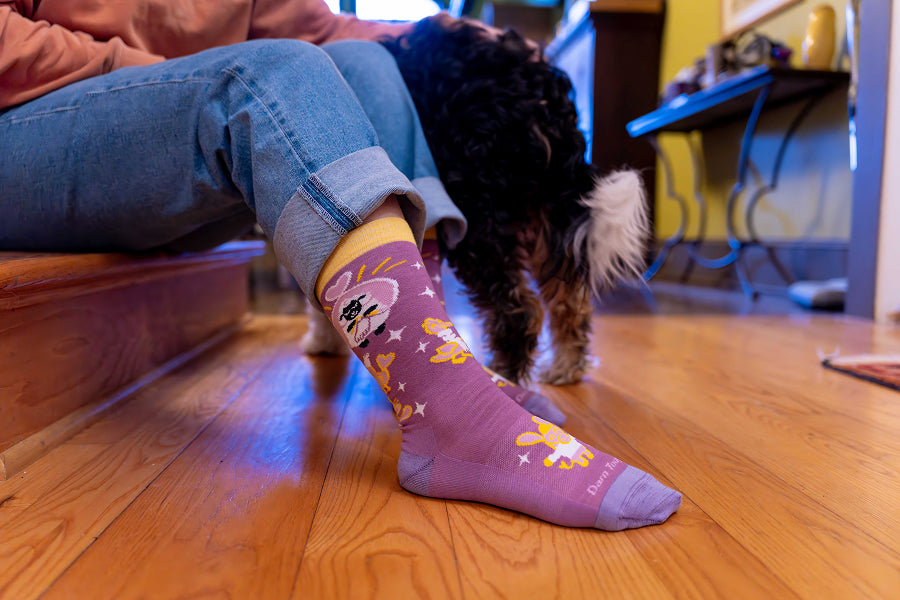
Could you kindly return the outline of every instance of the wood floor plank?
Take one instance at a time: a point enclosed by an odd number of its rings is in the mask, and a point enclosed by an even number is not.
[[[320,598],[357,600],[367,598],[401,599],[406,598],[462,598],[445,502],[416,496],[399,487],[396,468],[399,455],[400,433],[386,399],[360,363],[353,361],[357,374],[355,390],[345,414],[293,594],[293,599]]]
[[[840,315],[805,315],[777,316],[755,316],[751,319],[744,318],[728,319],[727,327],[731,330],[751,331],[759,324],[769,339],[815,350],[815,346],[823,346],[822,350],[831,351],[837,346],[844,352],[873,352],[895,353],[900,352],[900,328],[888,326],[879,326],[868,320]],[[803,331],[805,335],[797,335],[798,331]],[[727,320],[719,316],[718,321]]]
[[[581,598],[600,597],[665,599],[674,597],[647,565],[647,558],[637,551],[626,534],[612,536],[605,532],[557,527],[532,518],[493,507],[459,502],[448,505],[458,557],[465,598]]]
[[[675,484],[661,464],[651,458],[640,445],[633,444],[611,428],[600,413],[596,412],[596,397],[585,393],[582,385],[559,387],[553,397],[562,397],[573,426],[583,437],[599,435],[604,450],[653,475],[663,483],[682,492],[683,505],[671,520],[660,526],[641,529],[629,532],[637,549],[651,548],[653,552],[649,563],[656,574],[678,598],[793,598],[793,592],[764,565],[708,515],[701,510],[687,493]],[[632,418],[636,428],[643,428],[640,415],[636,414]]]
[[[682,508],[663,525],[615,533],[556,527],[525,516],[485,506],[450,502],[449,511],[467,598],[515,598],[539,596],[550,598],[594,597],[639,598],[794,598],[794,594],[754,557],[694,504],[689,497],[685,497]],[[588,409],[576,391],[580,385],[560,388],[544,388],[545,394],[556,402],[568,416],[567,430],[575,436],[652,474],[668,485],[672,485],[665,476]]]
[[[160,598],[228,597],[239,598],[287,598],[291,594],[343,412],[350,383],[345,377],[348,358],[309,358],[301,355],[298,348],[282,347],[280,354],[201,435],[153,482],[54,585],[44,599],[71,598],[74,590],[84,598],[121,600],[146,597],[148,589]],[[118,557],[115,571],[109,571],[109,556]]]
[[[185,373],[189,370],[200,372],[217,365],[222,365],[222,373],[227,373],[230,365],[248,362],[257,365],[271,359],[273,352],[269,347],[251,341],[261,335],[272,336],[260,329],[260,319],[256,319],[242,328],[241,333],[227,340],[221,345],[196,358],[196,363],[185,365],[152,384],[156,387],[143,389],[131,397],[123,400],[103,415],[102,419],[69,440],[64,451],[57,452],[50,460],[39,460],[25,471],[0,484],[0,498],[4,498],[0,512],[0,529],[17,519],[20,513],[38,501],[49,492],[62,486],[66,480],[110,446],[132,435],[143,424],[144,412],[136,411],[129,406],[141,393],[163,399],[185,387]],[[210,419],[220,405],[216,403],[218,398],[213,397],[193,408],[201,419],[207,412]],[[251,368],[237,372],[233,383],[226,379],[232,387],[224,388],[224,392],[234,392],[247,383],[247,376],[254,373]]]
[[[874,384],[859,387],[858,380],[824,369],[819,363],[818,352],[830,353],[838,349],[843,354],[881,353],[900,354],[900,329],[875,326],[871,323],[848,318],[799,317],[775,319],[770,317],[732,318],[708,317],[700,319],[671,318],[666,320],[666,331],[677,330],[688,336],[698,336],[697,345],[714,344],[716,351],[729,350],[732,355],[723,357],[723,364],[734,365],[737,358],[746,359],[753,356],[761,374],[771,374],[775,380],[789,385],[797,380],[808,386],[798,389],[807,393],[813,389],[816,393],[816,402],[834,413],[856,419],[859,413],[855,404],[846,402],[848,396],[856,400],[864,394],[866,412],[879,411],[878,422],[891,432],[900,428],[900,407],[889,390]],[[733,371],[738,375],[750,373],[750,369],[744,368]]]
[[[761,332],[780,329],[760,322],[743,335],[727,335],[715,345],[709,339],[720,337],[719,329],[734,330],[736,320],[716,320],[704,328],[695,324],[689,332],[677,321],[669,322],[654,334],[654,343],[685,348],[687,352],[656,352],[643,343],[640,326],[617,331],[615,338],[631,345],[636,351],[627,355],[612,352],[612,346],[602,342],[599,351],[605,358],[605,367],[597,371],[604,380],[640,395],[650,395],[700,425],[780,478],[797,482],[807,495],[887,545],[900,533],[900,445],[897,434],[900,424],[891,429],[889,415],[878,408],[899,404],[894,391],[827,371],[815,362],[794,356],[794,349],[783,344],[775,351],[770,344],[763,354],[757,354]],[[836,394],[821,384],[823,378],[836,378],[840,393]],[[698,360],[705,347],[714,349],[716,360]],[[635,381],[629,375],[639,369],[653,374]],[[740,367],[723,370],[723,365],[739,363]]]
[[[674,484],[689,495],[704,511],[799,595],[808,598],[890,598],[900,585],[900,558],[894,550],[881,544],[820,505],[791,489],[790,485],[755,465],[748,457],[738,454],[693,428],[684,420],[667,421],[663,414],[648,414],[660,423],[642,432],[631,431],[636,443],[654,455],[668,455],[658,459],[673,476]],[[633,407],[623,408],[610,401],[604,407],[604,415],[618,427],[624,417],[620,410],[633,413]]]
[[[591,382],[581,386],[594,387],[595,412],[638,449],[709,515],[801,596],[813,598],[890,597],[900,588],[900,554],[896,545],[898,504],[893,482],[871,464],[866,465],[846,447],[817,439],[834,439],[846,420],[832,416],[832,431],[803,422],[803,413],[785,414],[761,409],[785,397],[807,393],[806,389],[782,390],[766,378],[764,364],[728,353],[736,343],[728,332],[714,330],[691,337],[674,319],[622,320],[606,318],[599,324],[606,336],[594,346],[604,365],[593,373],[594,379],[611,382],[615,389]],[[735,379],[757,375],[766,383],[735,397]],[[857,513],[876,503],[882,531],[867,531],[865,518]],[[801,364],[795,353],[780,354],[776,344],[766,360],[771,363]],[[832,501],[836,496],[850,502],[856,496],[852,510]],[[828,411],[821,407],[813,413],[820,421],[827,418]],[[834,469],[833,463],[845,464],[846,470]],[[804,403],[813,407],[815,398],[805,398]],[[867,431],[878,437],[877,424]],[[890,449],[890,440],[880,440]]]
[[[813,398],[815,407],[831,415],[840,415],[853,422],[862,422],[868,427],[877,427],[891,439],[900,428],[900,406],[892,390],[870,382],[860,385],[860,380],[821,367],[817,351],[828,353],[839,350],[842,355],[872,353],[900,354],[900,331],[857,321],[815,319],[810,321],[808,329],[795,330],[792,335],[790,328],[775,323],[769,324],[740,320],[728,324],[732,343],[728,346],[742,352],[760,366],[760,374],[799,393],[798,400]],[[734,339],[742,339],[742,344],[735,348]],[[796,360],[786,360],[795,354]],[[777,349],[777,353],[773,358],[773,349]]]
[[[147,486],[236,396],[275,355],[278,342],[297,338],[294,334],[263,326],[264,318],[251,321],[235,339],[201,356],[137,393],[135,397],[114,408],[109,415],[39,460],[29,469],[0,485],[0,497],[12,498],[0,506],[0,598],[22,600],[38,597],[109,525]]]
[[[386,399],[357,360],[324,359],[335,371],[297,353],[304,318],[259,316],[239,337],[161,379],[10,481],[0,483],[0,600],[31,600],[50,588],[45,598],[227,597],[238,598],[575,598],[894,598],[900,587],[900,438],[900,394],[821,368],[815,358],[815,346],[839,343],[843,351],[897,351],[900,336],[859,321],[798,317],[602,317],[597,319],[593,348],[601,363],[582,384],[543,390],[568,413],[567,429],[577,437],[648,472],[685,494],[684,507],[663,525],[616,533],[562,528],[494,507],[418,497],[399,488],[396,472],[400,435]],[[476,320],[459,319],[471,340],[480,337]]]

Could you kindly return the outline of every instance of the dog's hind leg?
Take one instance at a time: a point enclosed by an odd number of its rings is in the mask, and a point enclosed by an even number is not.
[[[590,285],[585,270],[579,267],[569,249],[565,247],[565,237],[558,234],[560,229],[544,226],[533,229],[533,250],[528,261],[529,270],[537,283],[544,306],[549,317],[549,329],[553,352],[552,362],[540,372],[541,381],[556,385],[570,384],[579,381],[586,373],[589,365],[588,349],[592,310]],[[549,223],[549,219],[544,219],[543,223]]]

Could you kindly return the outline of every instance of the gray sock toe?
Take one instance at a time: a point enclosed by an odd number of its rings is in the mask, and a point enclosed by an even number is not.
[[[682,494],[663,485],[652,476],[629,465],[611,485],[601,503],[595,524],[596,528],[611,531],[633,528],[662,523],[681,506]]]

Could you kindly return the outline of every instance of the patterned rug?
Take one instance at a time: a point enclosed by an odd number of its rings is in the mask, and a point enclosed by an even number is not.
[[[900,355],[858,355],[842,357],[827,357],[822,360],[823,365],[828,368],[845,373],[900,391]]]

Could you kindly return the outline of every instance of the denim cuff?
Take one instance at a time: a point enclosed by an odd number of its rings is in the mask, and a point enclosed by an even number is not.
[[[418,191],[406,177],[395,168],[382,148],[370,147],[355,152],[329,164],[313,174],[299,186],[278,218],[273,239],[275,253],[280,262],[293,274],[303,292],[315,307],[320,308],[314,291],[317,277],[322,267],[342,237],[359,225],[392,193],[399,198],[400,207],[420,247],[425,228],[426,214],[424,201]]]
[[[465,235],[467,228],[467,222],[464,216],[449,196],[439,178],[431,176],[415,178],[411,182],[419,192],[424,201],[426,209],[426,228],[437,226],[442,240],[447,247],[451,249],[455,248]]]

